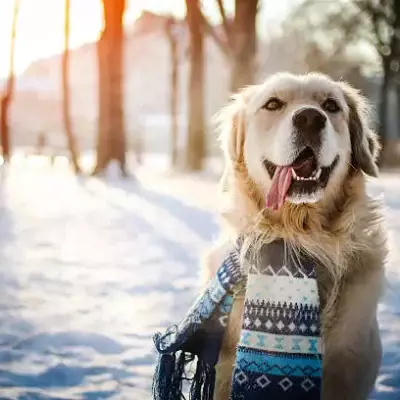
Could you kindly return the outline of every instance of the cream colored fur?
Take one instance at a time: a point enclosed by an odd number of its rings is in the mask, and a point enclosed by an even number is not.
[[[204,267],[204,280],[211,278],[239,234],[246,233],[248,238],[245,245],[255,250],[263,243],[283,238],[295,248],[305,249],[319,261],[318,282],[323,311],[324,358],[322,400],[366,400],[373,386],[381,360],[381,347],[376,319],[377,303],[383,287],[383,267],[386,254],[386,244],[379,205],[366,195],[365,183],[366,175],[377,176],[376,159],[380,150],[375,135],[368,127],[368,105],[358,92],[345,83],[335,82],[323,75],[313,74],[301,76],[279,73],[260,85],[251,86],[234,96],[231,102],[218,114],[218,122],[221,133],[221,144],[225,157],[225,169],[221,182],[223,228],[221,238],[210,252]],[[293,111],[304,103],[318,108],[325,95],[335,95],[342,108],[340,115],[330,116],[324,140],[332,147],[324,149],[321,162],[330,161],[335,154],[340,154],[340,161],[320,199],[314,203],[306,202],[299,204],[287,200],[279,211],[271,211],[264,208],[265,196],[271,181],[261,164],[261,157],[288,162],[288,141],[280,137],[287,134],[283,129],[290,129],[288,119]],[[220,356],[217,372],[216,400],[228,400],[243,307],[243,293],[237,293]],[[271,94],[283,96],[288,105],[285,112],[275,114],[261,113],[260,108]]]

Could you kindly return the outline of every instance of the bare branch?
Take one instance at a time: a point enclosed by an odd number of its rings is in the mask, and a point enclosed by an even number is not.
[[[215,0],[217,1],[220,14],[226,37],[228,45],[229,45],[231,51],[233,51],[234,47],[232,32],[229,25],[226,14],[224,5],[223,4],[223,0]]]
[[[202,11],[200,11],[202,20],[203,21],[203,25],[207,33],[211,35],[217,45],[223,54],[230,60],[231,56],[228,45],[221,39]]]
[[[378,16],[373,16],[372,19],[372,23],[375,36],[377,42],[378,48],[379,53],[382,53],[382,48],[386,45],[379,29],[379,21],[377,17]]]
[[[334,44],[332,53],[328,56],[324,58],[326,59],[319,65],[317,69],[322,70],[329,66],[332,60],[339,56],[350,42],[355,38],[357,38],[357,17],[353,17],[355,18],[347,22],[343,27],[343,35]]]
[[[382,58],[384,56],[383,49],[388,46],[388,44],[384,37],[380,28],[380,23],[391,25],[391,16],[384,7],[379,7],[379,5],[371,1],[359,0],[354,3],[362,13],[363,11],[369,18],[371,22],[375,39],[375,46]]]
[[[372,3],[373,2],[357,2],[358,6],[361,10],[362,11],[366,12],[372,16],[370,17],[373,17],[379,19],[379,18],[383,20],[384,22],[388,23],[392,22],[390,20],[390,15],[388,15],[384,8],[380,8]]]

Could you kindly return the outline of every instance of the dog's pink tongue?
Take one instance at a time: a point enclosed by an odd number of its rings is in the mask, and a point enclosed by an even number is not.
[[[291,167],[287,166],[278,166],[275,171],[272,182],[271,187],[266,197],[266,206],[271,209],[276,210],[280,208],[283,204],[285,200],[287,193],[291,183],[292,177]]]

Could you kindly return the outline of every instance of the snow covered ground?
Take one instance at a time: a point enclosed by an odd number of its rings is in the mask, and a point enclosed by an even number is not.
[[[138,170],[136,181],[122,181],[115,179],[74,178],[60,159],[52,168],[45,159],[15,157],[10,170],[1,172],[0,209],[0,399],[118,399],[143,400],[150,399],[150,387],[155,357],[151,335],[182,316],[195,295],[200,255],[217,233],[218,227],[215,215],[216,181],[211,175],[185,176],[163,172],[163,165],[154,162]],[[369,188],[374,195],[384,194],[387,207],[386,213],[392,251],[388,266],[389,290],[380,307],[380,320],[385,353],[382,369],[372,400],[399,400],[400,395],[400,177],[387,174]]]

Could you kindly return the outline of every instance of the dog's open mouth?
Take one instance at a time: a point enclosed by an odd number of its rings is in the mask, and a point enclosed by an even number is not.
[[[266,203],[267,207],[274,209],[280,208],[288,196],[299,197],[306,195],[310,195],[321,189],[325,188],[327,184],[332,171],[338,163],[339,157],[337,156],[330,166],[320,166],[312,149],[307,147],[299,154],[292,164],[284,166],[278,166],[265,159],[264,164],[272,180],[272,184],[266,199]]]

